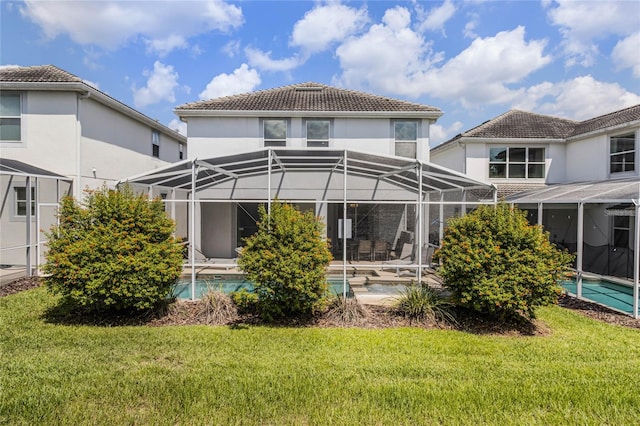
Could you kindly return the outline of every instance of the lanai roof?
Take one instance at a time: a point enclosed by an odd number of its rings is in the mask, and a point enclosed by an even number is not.
[[[288,149],[265,148],[257,151],[205,159],[186,160],[136,176],[128,178],[119,183],[125,182],[190,190],[192,183],[192,166],[196,166],[196,190],[205,189],[211,186],[243,177],[267,174],[270,169],[272,173],[304,171],[342,172],[346,169],[348,174],[368,177],[377,180],[383,180],[402,188],[430,192],[471,190],[481,199],[493,199],[494,185],[474,180],[462,174],[437,165],[406,158],[382,156],[353,151],[336,150]],[[421,168],[422,186],[418,184],[420,178],[417,171]]]
[[[67,177],[17,160],[2,158],[0,158],[0,175],[26,176],[59,179],[69,181],[73,180]]]
[[[339,88],[312,82],[307,82],[277,88],[184,104],[176,108],[175,112],[179,115],[188,115],[190,111],[259,111],[316,112],[371,112],[394,113],[420,113],[436,118],[443,114],[441,110],[435,107]]]

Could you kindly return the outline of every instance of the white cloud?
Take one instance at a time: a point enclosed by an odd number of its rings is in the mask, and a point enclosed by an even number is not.
[[[431,147],[436,146],[445,141],[451,138],[460,132],[463,126],[462,122],[457,121],[446,127],[438,124],[434,124],[430,126],[430,131]]]
[[[291,42],[291,46],[300,47],[307,54],[312,54],[326,50],[332,43],[342,41],[348,36],[362,29],[369,20],[366,8],[356,9],[337,3],[332,3],[324,5],[320,5],[305,14],[303,18],[295,23],[293,30]]]
[[[188,47],[188,43],[183,36],[175,34],[171,34],[164,39],[146,40],[148,52],[157,53],[158,56],[163,57],[172,51],[176,49],[184,49]]]
[[[214,77],[203,92],[199,94],[199,99],[210,99],[215,98],[253,91],[261,82],[259,74],[255,69],[249,69],[248,64],[243,64],[231,74],[220,74]]]
[[[558,0],[547,4],[548,10],[548,16],[552,24],[558,26],[563,38],[562,44],[566,58],[566,66],[581,65],[587,67],[593,65],[596,58],[600,53],[597,41],[611,35],[622,36],[627,36],[637,30],[639,21],[638,16],[638,5],[636,1],[609,1],[607,2]]]
[[[171,129],[178,131],[178,133],[183,134],[181,135],[187,136],[187,123],[183,122],[178,119],[172,119],[167,126]]]
[[[432,8],[425,14],[423,19],[419,26],[420,31],[434,31],[441,30],[444,34],[444,27],[447,21],[453,17],[456,11],[456,7],[451,0],[445,0],[441,6]],[[419,14],[422,15],[421,9],[417,8]]]
[[[612,52],[612,59],[616,64],[618,69],[631,68],[634,76],[636,77],[640,77],[640,31],[635,33],[617,43]]]
[[[166,1],[149,3],[144,1],[53,1],[25,0],[20,12],[40,26],[44,34],[49,40],[66,33],[76,43],[85,45],[90,44],[109,49],[114,49],[139,36],[148,42],[151,48],[160,53],[168,54],[168,49],[185,46],[179,41],[180,37],[184,40],[192,36],[212,31],[227,32],[242,25],[244,19],[240,7],[216,0],[202,0],[187,3]]]
[[[338,85],[362,88],[368,86],[377,91],[410,96],[418,96],[426,92],[418,87],[420,82],[424,80],[426,71],[441,59],[441,55],[432,53],[431,45],[421,35],[410,28],[411,22],[410,12],[406,8],[396,7],[385,12],[382,23],[372,25],[366,33],[360,36],[352,36],[337,48],[336,52],[343,74],[333,79]]]
[[[299,66],[305,62],[306,60],[295,55],[289,58],[279,59],[271,59],[271,51],[265,52],[255,48],[247,47],[245,51],[249,64],[254,67],[267,71],[289,71]]]
[[[382,24],[372,26],[369,32],[358,38],[353,37],[337,49],[343,73],[334,80],[340,84],[351,87],[368,86],[378,91],[411,97],[426,95],[459,102],[465,107],[512,102],[523,89],[511,88],[530,74],[551,62],[551,57],[544,54],[546,40],[526,40],[524,27],[498,33],[494,37],[476,38],[467,49],[438,67],[442,60],[442,54],[433,52],[430,44],[410,28],[410,16],[406,9],[396,8],[388,10]]]
[[[640,96],[627,90],[616,83],[609,83],[596,80],[589,75],[555,83],[545,82],[528,88],[519,101],[512,106],[515,108],[527,110],[575,120],[582,120],[594,117],[640,103]]]
[[[173,66],[169,65],[165,65],[158,61],[156,61],[152,72],[146,71],[142,74],[148,77],[146,86],[139,89],[133,87],[134,103],[137,108],[140,108],[163,101],[175,102],[175,90],[178,86],[178,73],[173,71]]]
[[[238,40],[231,40],[222,47],[221,51],[226,55],[231,58],[235,57],[240,51],[240,41]]]

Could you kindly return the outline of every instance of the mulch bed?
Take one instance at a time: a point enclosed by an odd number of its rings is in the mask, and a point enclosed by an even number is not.
[[[428,321],[417,323],[397,314],[393,309],[381,306],[364,305],[360,315],[349,320],[337,319],[331,315],[321,315],[307,321],[290,321],[274,324],[285,326],[318,327],[353,327],[377,329],[383,328],[412,326],[426,328],[458,329],[469,333],[514,336],[538,336],[551,334],[549,328],[541,321],[520,321],[504,322],[461,309],[455,310],[456,324],[451,324],[442,322]],[[89,324],[105,326],[130,325],[165,326],[207,324],[224,324],[234,327],[240,327],[252,324],[262,324],[259,318],[251,315],[236,315],[223,321],[212,319],[198,302],[178,301],[158,311],[140,316],[127,315],[103,317],[88,317],[79,313],[70,312],[62,307],[57,307],[47,312],[46,319],[51,322],[75,324]],[[559,305],[596,320],[625,327],[640,328],[640,319],[636,319],[599,305],[564,295],[559,299]],[[19,279],[0,287],[0,297],[35,288],[40,285],[37,277]]]

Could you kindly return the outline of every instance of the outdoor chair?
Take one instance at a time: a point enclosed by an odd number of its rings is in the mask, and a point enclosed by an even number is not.
[[[370,240],[359,240],[358,243],[357,256],[357,260],[361,260],[361,257],[365,257],[369,260],[371,260],[372,256],[372,244]]]
[[[389,256],[389,242],[381,240],[375,240],[373,247],[373,261],[377,260],[380,256],[382,260],[388,260]]]

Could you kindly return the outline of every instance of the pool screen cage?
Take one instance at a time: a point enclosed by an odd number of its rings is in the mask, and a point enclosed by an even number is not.
[[[56,224],[59,204],[62,197],[71,194],[72,186],[72,179],[17,160],[0,158],[0,196],[2,200],[2,208],[0,212],[1,231],[0,236],[0,264],[2,283],[25,276],[37,275],[40,264],[44,262],[44,256],[47,246],[46,231]]]
[[[635,177],[612,180],[552,185],[543,188],[515,194],[506,201],[528,211],[529,221],[542,225],[549,233],[552,242],[576,254],[576,297],[583,299],[583,280],[586,273],[610,278],[626,285],[632,285],[632,298],[623,312],[639,319],[640,225],[640,179]]]
[[[474,180],[460,173],[419,160],[377,155],[348,150],[266,148],[258,151],[205,159],[187,160],[121,181],[119,185],[127,183],[137,191],[146,191],[150,197],[163,197],[171,217],[177,222],[177,234],[185,240],[188,250],[185,268],[191,272],[192,299],[195,295],[196,270],[202,266],[228,268],[236,266],[237,251],[255,223],[256,206],[263,203],[268,211],[275,200],[297,205],[301,210],[311,209],[323,220],[335,260],[330,268],[341,272],[343,283],[343,296],[347,295],[347,274],[359,268],[382,268],[413,273],[417,282],[421,284],[423,268],[429,266],[431,254],[442,238],[446,221],[450,217],[464,214],[479,205],[496,203],[496,188],[492,185]]]

